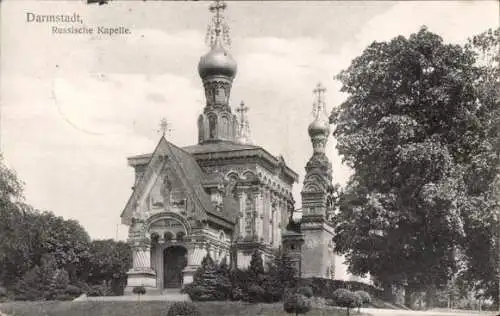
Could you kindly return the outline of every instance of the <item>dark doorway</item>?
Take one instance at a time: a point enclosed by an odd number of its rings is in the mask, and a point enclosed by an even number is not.
[[[179,288],[182,286],[183,276],[183,270],[187,264],[187,251],[185,247],[179,246],[174,246],[164,249],[164,288]]]

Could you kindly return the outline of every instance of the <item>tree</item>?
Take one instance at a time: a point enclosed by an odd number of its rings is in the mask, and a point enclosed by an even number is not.
[[[5,163],[2,155],[0,155],[0,285],[4,285],[8,288],[12,286],[32,267],[32,263],[30,259],[30,246],[26,237],[31,234],[30,226],[24,217],[31,217],[32,213],[28,206],[24,204],[23,187],[21,182],[14,171],[7,167]]]
[[[263,279],[262,286],[266,294],[266,302],[276,302],[282,299],[286,289],[294,287],[296,284],[296,272],[288,256],[284,255],[277,255],[274,260],[268,266],[268,271],[265,278]]]
[[[500,148],[500,72],[499,64],[500,58],[500,28],[484,32],[470,39],[467,47],[474,52],[479,66],[478,77],[475,83],[478,93],[478,102],[481,104],[484,118],[481,122],[484,126],[485,139],[480,151],[474,156],[474,163],[469,167],[467,182],[469,194],[473,197],[469,202],[470,206],[475,211],[467,214],[465,225],[467,233],[465,254],[468,262],[464,276],[468,281],[472,290],[485,289],[485,296],[494,298],[499,309],[500,310],[500,214],[500,193],[499,164],[494,162],[498,160]]]
[[[257,280],[264,272],[264,267],[262,257],[260,253],[256,249],[252,254],[250,262],[249,270],[254,276]]]
[[[24,300],[39,300],[44,299],[48,300],[61,299],[65,299],[69,281],[68,273],[63,269],[58,269],[54,255],[47,254],[42,257],[40,266],[36,265],[24,275],[22,279],[18,281],[15,290],[15,295],[17,299]]]
[[[193,277],[193,283],[187,285],[184,289],[193,301],[214,301],[222,299],[221,297],[221,293],[218,292],[218,283],[217,267],[213,260],[208,253],[203,259],[201,265],[195,273]]]
[[[217,291],[222,299],[225,300],[229,298],[231,294],[231,283],[229,266],[228,266],[226,258],[224,258],[221,262],[221,263],[217,265],[216,275],[217,279]]]
[[[106,240],[95,240],[91,242],[89,249],[89,253],[82,265],[79,272],[88,283],[94,285],[100,284],[104,281],[108,283],[115,295],[122,295],[124,287],[126,286],[127,272],[131,268],[132,260],[130,246],[125,242],[108,239]]]
[[[356,274],[371,274],[383,281],[387,290],[395,281],[406,285],[407,296],[413,291],[427,290],[428,306],[432,305],[436,290],[445,286],[451,276],[459,270],[459,254],[468,236],[467,220],[484,212],[480,192],[484,192],[494,177],[486,168],[479,168],[485,173],[474,173],[475,181],[467,178],[483,164],[498,166],[498,154],[490,151],[493,130],[489,110],[495,106],[478,86],[482,73],[473,50],[461,46],[445,44],[441,38],[424,27],[408,38],[400,36],[388,42],[374,42],[337,77],[342,83],[342,91],[350,95],[332,114],[331,122],[337,125],[333,134],[337,139],[337,148],[343,159],[354,171],[339,199],[339,214],[334,218],[336,251],[345,255],[350,271]]]
[[[285,312],[290,313],[294,313],[295,315],[304,314],[310,311],[311,307],[311,302],[309,297],[297,289],[290,289],[285,292],[284,298],[284,302],[283,304]]]
[[[350,311],[352,308],[359,307],[362,305],[362,298],[356,294],[346,289],[336,289],[332,294],[332,299],[335,305],[342,307],[345,307],[347,310],[347,315],[350,315]]]

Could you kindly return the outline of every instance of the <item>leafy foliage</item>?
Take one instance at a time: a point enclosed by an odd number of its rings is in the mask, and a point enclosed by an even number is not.
[[[57,269],[55,258],[50,255],[45,255],[42,259],[42,266],[36,266],[26,273],[22,279],[17,282],[16,289],[16,299],[21,300],[42,300],[40,299],[51,300],[70,299],[71,295],[68,293],[69,277],[67,271],[61,269]]]
[[[400,36],[388,42],[374,42],[337,77],[343,83],[342,90],[350,95],[332,114],[331,122],[336,124],[334,135],[337,139],[337,148],[345,163],[355,170],[339,198],[339,214],[334,218],[336,251],[345,255],[350,271],[359,275],[369,273],[385,283],[406,282],[408,289],[442,288],[462,267],[461,252],[477,253],[471,243],[489,241],[481,247],[483,259],[491,258],[492,227],[498,224],[493,218],[494,199],[491,188],[498,171],[499,154],[494,145],[498,140],[498,92],[494,92],[486,70],[478,65],[476,55],[469,47],[445,44],[441,38],[425,28],[407,38]],[[489,41],[476,40],[488,46]]]
[[[89,255],[84,262],[82,274],[89,284],[100,284],[104,281],[108,283],[115,295],[119,295],[123,294],[123,290],[126,285],[127,275],[127,271],[131,268],[132,260],[130,246],[124,242],[109,239],[105,240],[96,240],[91,242],[89,249]]]
[[[101,284],[89,286],[89,287],[86,292],[87,296],[92,297],[108,296],[112,295],[112,291],[110,287],[107,284],[103,283],[105,284]]]
[[[264,272],[264,266],[261,254],[257,251],[256,251],[252,253],[250,264],[249,271],[253,276],[258,277],[258,276],[263,274]]]
[[[362,303],[362,298],[356,294],[346,289],[337,289],[337,290],[333,292],[331,298],[336,306],[345,307],[347,310],[348,316],[351,308],[360,307]]]
[[[201,312],[198,309],[193,303],[189,302],[174,302],[167,312],[167,316],[201,316]]]
[[[355,291],[354,293],[360,297],[361,299],[361,304],[370,304],[372,300],[370,294],[364,291]]]
[[[193,283],[185,287],[185,292],[190,296],[191,300],[196,301],[208,301],[223,300],[227,298],[224,297],[225,293],[219,293],[218,289],[219,289],[218,281],[219,279],[217,266],[212,259],[208,253],[203,259],[200,267],[195,273],[193,277]]]
[[[144,286],[135,286],[132,291],[133,293],[138,295],[142,295],[146,294],[146,290]]]
[[[288,313],[305,314],[311,310],[311,302],[309,298],[303,294],[299,293],[298,289],[290,289],[285,292],[284,297],[284,310]]]

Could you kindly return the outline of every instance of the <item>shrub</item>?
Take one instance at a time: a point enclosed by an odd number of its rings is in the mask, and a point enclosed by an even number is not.
[[[230,298],[233,301],[248,301],[250,300],[248,294],[248,293],[241,288],[239,287],[234,287],[233,289],[232,287]]]
[[[297,293],[303,295],[308,298],[311,298],[313,296],[313,292],[311,288],[312,287],[306,286],[301,286],[297,289]]]
[[[249,286],[248,291],[248,296],[251,302],[255,303],[264,301],[265,294],[266,294],[263,288],[257,284],[253,284]]]
[[[346,289],[338,289],[333,292],[332,297],[334,304],[341,307],[346,307],[348,316],[350,313],[350,309],[352,308],[359,307],[361,304],[361,297],[352,292]]]
[[[372,300],[370,294],[364,291],[359,290],[354,293],[357,294],[361,299],[361,304],[370,304]]]
[[[193,283],[185,287],[184,292],[188,294],[192,301],[214,301],[223,299],[223,294],[219,293],[218,289],[220,289],[218,282],[220,279],[217,272],[217,267],[210,256],[208,254],[202,261],[200,268],[195,272],[193,279]]]
[[[304,314],[310,311],[311,305],[310,299],[301,294],[294,290],[290,290],[285,293],[284,298],[284,308],[285,312],[290,313]]]
[[[262,258],[261,254],[257,251],[256,251],[252,253],[252,254],[250,262],[249,270],[255,280],[257,278],[264,273],[264,267]]]
[[[142,295],[146,294],[146,290],[144,286],[135,286],[132,291],[133,293],[138,295]]]
[[[189,302],[174,302],[167,312],[167,316],[201,316],[201,313],[193,303]]]
[[[315,297],[320,297],[328,299],[331,298],[331,295],[335,290],[344,288],[349,288],[353,291],[359,291],[359,290],[367,292],[373,298],[384,298],[383,290],[377,288],[371,285],[360,282],[354,281],[348,281],[336,280],[320,278],[309,278],[301,280],[303,281],[305,280],[309,281]]]
[[[108,296],[112,293],[110,288],[106,285],[93,285],[91,286],[90,286],[86,294],[90,297],[104,296]]]
[[[71,285],[70,283],[66,289],[66,294],[72,296],[72,297],[76,297],[82,294],[83,292],[83,290],[79,287],[75,285]]]

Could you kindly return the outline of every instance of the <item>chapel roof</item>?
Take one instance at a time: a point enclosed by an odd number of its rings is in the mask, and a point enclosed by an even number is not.
[[[132,209],[134,203],[138,198],[146,190],[147,184],[152,173],[146,171],[155,168],[153,161],[155,156],[159,154],[163,154],[167,156],[187,187],[193,193],[193,198],[199,202],[206,213],[218,219],[231,223],[235,223],[235,215],[231,211],[232,204],[225,202],[222,211],[215,210],[208,195],[203,188],[203,183],[207,176],[202,170],[192,155],[168,141],[163,136],[153,154],[142,155],[139,157],[147,159],[147,165],[146,170],[138,181],[132,194],[122,214],[122,218],[131,213],[126,211]]]

